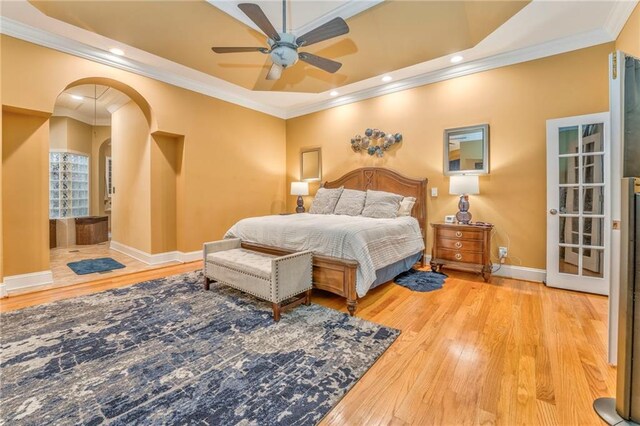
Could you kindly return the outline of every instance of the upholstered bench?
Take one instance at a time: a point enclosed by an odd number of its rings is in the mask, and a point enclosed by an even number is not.
[[[272,303],[274,321],[279,321],[281,310],[303,303],[309,305],[312,285],[312,255],[311,251],[299,252],[284,256],[277,256],[241,248],[241,239],[227,239],[219,241],[205,243],[203,251],[204,261],[205,290],[209,290],[211,281],[216,281],[255,296]],[[283,305],[283,302],[293,298],[298,296],[292,301]]]

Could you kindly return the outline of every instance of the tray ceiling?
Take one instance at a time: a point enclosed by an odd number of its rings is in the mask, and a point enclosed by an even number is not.
[[[584,48],[615,40],[639,0],[576,1],[554,0],[532,0],[505,22],[472,47],[454,53],[463,56],[463,61],[454,64],[450,60],[454,54],[447,54],[402,68],[394,68],[387,64],[394,59],[396,46],[382,45],[373,58],[360,66],[386,71],[358,81],[351,75],[335,82],[323,92],[300,91],[301,84],[282,92],[276,87],[256,90],[264,63],[251,58],[225,59],[228,69],[233,62],[246,61],[231,71],[254,83],[245,87],[214,75],[119,40],[129,40],[128,26],[115,23],[114,38],[101,35],[93,27],[101,22],[71,24],[47,15],[26,0],[2,1],[0,11],[0,33],[36,44],[148,77],[282,118],[289,118],[423,85]],[[380,0],[311,1],[295,0],[289,3],[288,23],[299,35],[336,16],[344,17],[353,29],[350,35],[331,44],[309,46],[313,53],[327,49],[349,49],[343,44],[353,42],[361,53],[368,45],[356,45],[353,38],[357,21],[391,3]],[[254,30],[246,17],[236,13],[237,3],[245,0],[208,0],[210,4],[185,2],[185,9],[199,8],[229,26],[224,32],[220,25],[206,29],[202,46],[208,53],[194,59],[208,58],[203,66],[225,68],[211,59],[210,46],[226,40],[236,45],[243,40],[228,36],[229,31],[239,35],[249,42],[260,42],[264,36]],[[166,23],[156,39],[165,31],[173,31],[174,37],[167,37],[173,51],[180,49],[181,42],[194,36],[191,23],[159,15]],[[132,3],[122,20],[132,26],[150,27],[154,21],[146,7],[161,7],[162,1]],[[384,16],[378,16],[377,21],[367,25],[378,27],[378,32],[401,34],[415,46],[432,45],[395,25]],[[260,4],[274,24],[278,26],[280,2],[269,0],[251,0]],[[479,39],[487,27],[466,26],[467,40]],[[101,10],[98,3],[88,0],[84,2],[67,2],[73,8],[84,3]],[[115,47],[125,50],[125,56],[116,56],[108,51]],[[314,75],[293,75],[286,78],[314,80]],[[347,53],[339,61],[346,61],[360,53]],[[474,5],[468,5],[469,21],[476,22],[472,17]],[[439,42],[445,37],[443,33],[433,37]],[[104,5],[107,12],[118,3]],[[405,52],[399,48],[401,60],[406,60]],[[482,7],[479,12],[486,13],[488,9]],[[210,25],[210,18],[202,19]]]
[[[211,46],[266,46],[266,36],[205,1],[86,1],[78,2],[56,1],[31,1],[30,3],[48,16],[134,47],[251,90],[318,93],[471,48],[476,45],[527,5],[528,1],[401,1],[369,2],[369,8],[347,19],[351,31],[348,35],[314,45],[302,50],[342,62],[344,66],[335,74],[329,74],[301,62],[286,70],[279,81],[264,80],[270,64],[269,56],[258,53],[245,53],[218,55],[211,52]],[[311,21],[319,21],[345,2],[292,1],[289,21],[292,27],[302,28]],[[276,27],[282,24],[281,9],[275,6],[277,2],[268,2],[263,8]]]

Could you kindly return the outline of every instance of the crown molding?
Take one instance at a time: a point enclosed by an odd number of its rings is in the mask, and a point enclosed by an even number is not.
[[[0,17],[0,33],[106,65],[151,78],[176,86],[284,119],[292,118],[323,110],[401,91],[424,85],[537,59],[614,41],[639,0],[618,2],[607,18],[606,27],[537,45],[491,56],[457,65],[432,71],[412,71],[416,75],[386,84],[379,85],[379,76],[353,84],[361,85],[370,85],[375,81],[376,86],[353,91],[342,96],[314,102],[312,96],[307,97],[296,106],[278,106],[274,93],[273,103],[269,103],[265,93],[234,86],[240,93],[233,93],[219,86],[223,85],[230,86],[228,82],[175,63],[165,60],[193,78],[180,74],[174,70],[163,69],[161,65],[149,65],[123,57],[116,56],[98,48],[4,17]],[[336,11],[356,7],[359,1],[350,1]],[[252,95],[263,98],[264,102],[252,99]],[[403,70],[407,71],[424,64],[418,64]],[[328,93],[321,93],[317,97],[327,97]],[[346,86],[341,89],[348,92],[350,86]],[[321,19],[327,19],[329,15],[324,15]]]
[[[332,99],[296,108],[289,109],[285,118],[288,119],[335,107],[340,106],[421,86],[502,67],[516,64],[593,46],[616,40],[607,31],[599,29],[593,31],[518,50],[500,54],[455,66],[424,73],[388,84],[355,92]]]
[[[56,107],[51,117],[67,117],[81,122],[88,125],[93,126],[111,126],[111,119],[102,117],[98,118],[91,117],[76,110],[71,109],[63,107]]]
[[[0,20],[0,33],[46,47],[109,66],[120,69],[167,83],[176,86],[248,108],[281,118],[285,116],[284,110],[252,100],[248,98],[229,93],[215,86],[215,82],[208,84],[129,59],[117,56],[71,39],[36,28],[27,25],[1,15]],[[212,79],[219,80],[215,77],[207,76]]]
[[[345,20],[373,7],[383,2],[385,0],[352,0],[346,2],[340,6],[317,18],[303,25],[292,30],[293,33],[297,35],[302,35],[337,17],[341,17]]]
[[[348,0],[339,6],[305,24],[295,28],[291,28],[288,32],[298,35],[301,35],[336,17],[341,17],[345,20],[362,12],[383,2],[385,0]],[[262,32],[255,23],[248,18],[237,6],[237,3],[230,1],[207,0],[208,3],[253,29],[261,33]]]
[[[638,0],[629,0],[625,1],[621,1],[615,2],[613,7],[604,25],[604,29],[608,32],[613,39],[617,39],[618,36],[638,3]]]

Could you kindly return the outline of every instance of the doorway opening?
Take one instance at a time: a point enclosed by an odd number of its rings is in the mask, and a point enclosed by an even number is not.
[[[112,114],[122,109],[134,110],[138,125],[131,137],[145,142],[148,137],[149,128],[145,112],[126,94],[108,84],[85,83],[68,87],[58,97],[50,120],[49,169],[49,198],[50,262],[54,286],[76,284],[116,275],[126,274],[152,268],[147,264],[111,248],[111,236],[123,222],[112,219],[126,215],[127,205],[119,205],[114,199],[114,174],[119,169],[114,159],[112,141]],[[120,119],[117,132],[120,136],[129,132],[130,121]]]

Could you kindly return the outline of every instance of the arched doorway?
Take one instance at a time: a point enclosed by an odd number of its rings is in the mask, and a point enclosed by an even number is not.
[[[92,78],[77,81],[67,86],[58,97],[50,121],[49,206],[50,220],[55,221],[50,246],[50,260],[54,284],[70,284],[98,279],[97,273],[128,273],[149,268],[145,264],[110,248],[113,235],[134,247],[138,241],[148,239],[143,224],[149,222],[149,214],[145,211],[144,200],[150,183],[139,171],[146,167],[145,153],[148,149],[150,130],[153,121],[149,104],[133,89],[116,81],[102,78]],[[105,258],[114,260],[105,266],[93,260]],[[82,262],[82,268],[76,269],[76,262]]]

